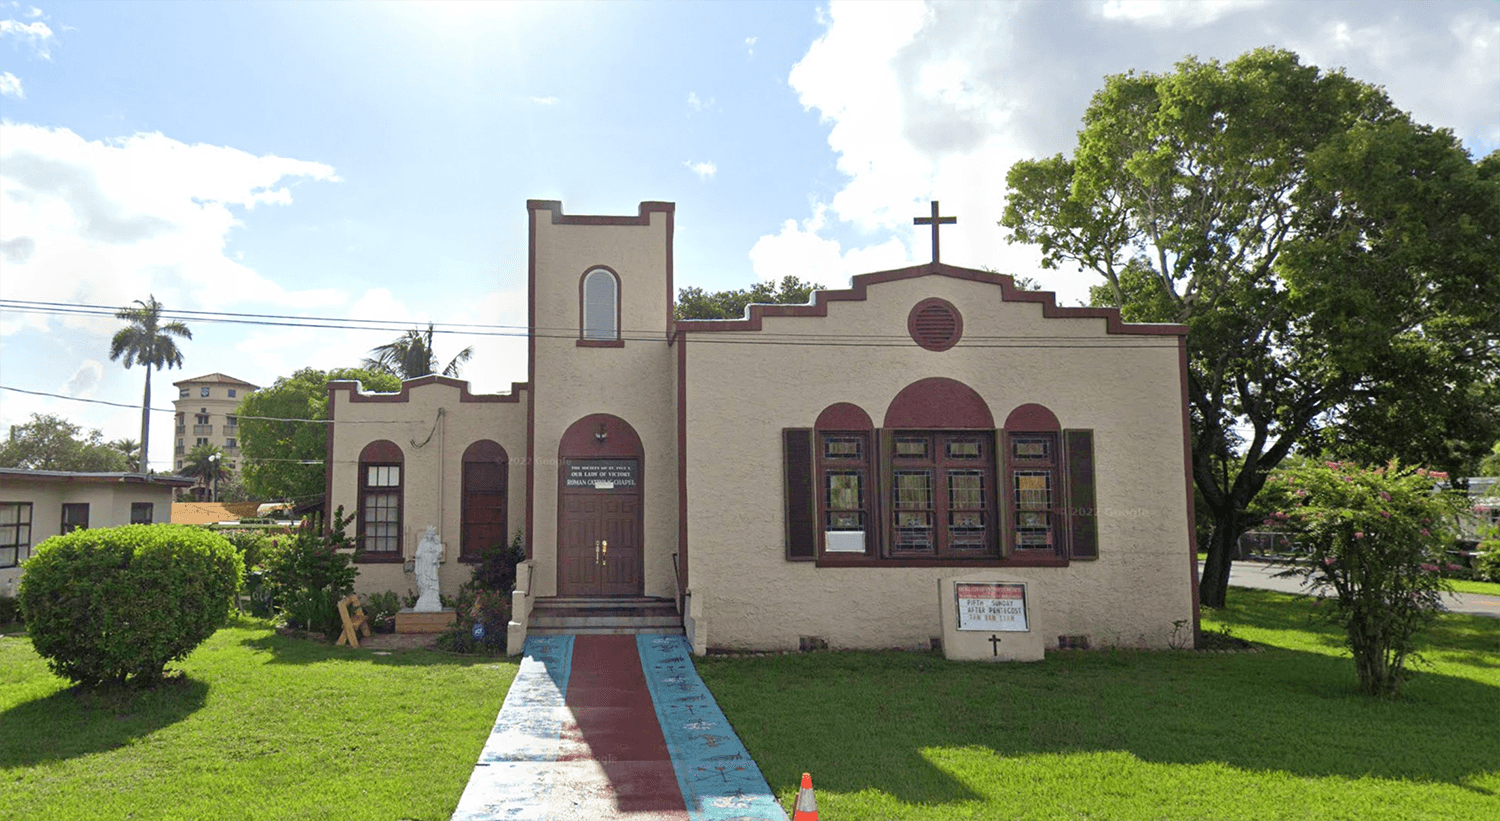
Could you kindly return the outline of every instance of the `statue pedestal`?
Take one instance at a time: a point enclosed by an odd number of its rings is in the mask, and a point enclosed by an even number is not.
[[[396,633],[439,633],[446,632],[453,624],[456,612],[452,609],[446,609],[430,612],[417,612],[409,607],[398,612],[395,617]]]

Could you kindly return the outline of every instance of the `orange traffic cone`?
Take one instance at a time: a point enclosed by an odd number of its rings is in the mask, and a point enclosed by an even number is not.
[[[803,773],[798,797],[795,804],[792,821],[818,821],[818,814],[810,773]]]

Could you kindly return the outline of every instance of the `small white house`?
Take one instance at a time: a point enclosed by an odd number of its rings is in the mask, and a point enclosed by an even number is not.
[[[189,477],[132,473],[94,473],[0,468],[0,595],[12,596],[24,562],[29,557],[34,546],[50,537],[81,528],[170,522],[174,489],[191,487],[195,481]]]

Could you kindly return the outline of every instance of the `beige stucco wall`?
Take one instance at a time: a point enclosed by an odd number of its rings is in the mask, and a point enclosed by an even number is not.
[[[445,549],[438,577],[443,594],[452,596],[471,576],[471,565],[459,562],[462,497],[462,456],[469,444],[486,438],[500,444],[509,459],[507,529],[511,536],[522,527],[525,507],[525,391],[516,402],[463,402],[456,379],[419,384],[409,383],[407,401],[350,402],[347,390],[333,390],[332,491],[330,509],[342,505],[347,516],[358,511],[358,458],[366,444],[385,438],[399,446],[403,455],[402,551],[410,561],[428,525],[436,526]],[[362,595],[392,590],[403,596],[417,591],[415,576],[401,563],[362,563],[355,590]],[[358,532],[355,522],[346,531],[351,538]],[[399,394],[364,394],[385,397]]]
[[[1014,408],[1035,401],[1053,410],[1063,427],[1094,430],[1100,559],[1059,568],[1012,568],[1011,577],[1042,582],[1048,594],[1036,626],[1055,648],[1058,635],[1087,634],[1093,643],[1166,647],[1175,621],[1193,619],[1178,337],[1105,334],[1105,319],[1043,318],[1041,304],[1002,301],[996,285],[935,275],[870,286],[868,301],[831,302],[828,317],[767,317],[760,332],[692,332],[687,342],[689,585],[707,623],[707,647],[796,648],[799,636],[824,636],[832,647],[925,647],[940,631],[936,580],[963,575],[968,568],[833,568],[784,561],[782,428],[811,427],[820,411],[836,401],[863,407],[878,428],[891,401],[905,385],[939,375],[964,382],[985,397],[998,428]],[[946,353],[922,350],[906,334],[908,311],[928,296],[948,299],[964,316],[964,341]],[[700,340],[709,336],[764,341],[785,333],[880,335],[894,348],[710,344]],[[1056,347],[976,347],[1017,344],[1035,337],[1052,337]]]
[[[89,503],[89,527],[94,528],[129,525],[132,503],[149,502],[154,504],[153,523],[170,523],[173,488],[169,486],[117,481],[42,481],[31,479],[21,481],[0,477],[0,503],[28,502],[32,504],[31,545],[33,549],[48,538],[60,534],[62,505],[66,503]],[[0,595],[14,596],[14,585],[22,574],[22,568],[0,568]]]
[[[596,413],[613,414],[630,424],[642,441],[643,593],[648,596],[674,596],[675,584],[671,559],[677,540],[676,352],[666,344],[666,319],[671,290],[668,277],[670,213],[651,211],[648,225],[552,225],[549,211],[535,211],[535,370],[531,377],[535,398],[535,476],[533,556],[538,566],[533,593],[544,597],[557,594],[558,444],[563,433],[578,419]],[[578,346],[580,278],[596,266],[607,266],[620,276],[622,348]]]

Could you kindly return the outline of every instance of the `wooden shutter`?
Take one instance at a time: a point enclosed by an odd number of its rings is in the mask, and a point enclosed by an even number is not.
[[[817,550],[816,515],[816,490],[814,480],[814,435],[812,429],[783,429],[785,488],[786,555],[787,561],[811,561],[816,559]]]
[[[1098,538],[1093,437],[1092,430],[1068,430],[1064,432],[1066,453],[1068,488],[1068,506],[1067,517],[1071,558],[1075,560],[1093,560],[1098,558]]]
[[[872,485],[872,495],[869,513],[871,520],[867,533],[867,540],[873,540],[873,550],[867,550],[868,555],[878,557],[888,555],[891,542],[891,467],[894,449],[892,429],[881,428],[872,432],[874,443],[870,465]]]
[[[1009,511],[1011,502],[1009,490],[1007,468],[1010,451],[1005,429],[993,429],[993,468],[987,477],[990,491],[991,516],[994,530],[993,544],[996,554],[1001,558],[1008,558],[1012,552],[1009,535],[1012,529]]]

